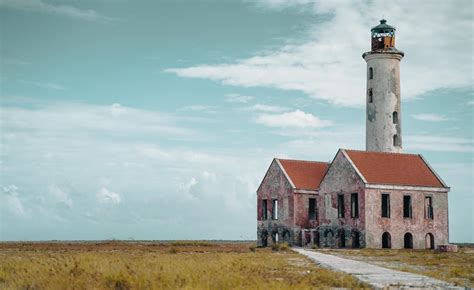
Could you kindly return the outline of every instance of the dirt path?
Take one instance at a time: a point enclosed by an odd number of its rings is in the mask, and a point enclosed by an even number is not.
[[[451,289],[463,289],[465,288],[457,287],[447,282],[435,279],[430,277],[389,269],[363,262],[352,260],[301,248],[293,248],[294,251],[306,256],[321,266],[338,271],[347,273],[352,275],[358,279],[376,288],[410,288]]]

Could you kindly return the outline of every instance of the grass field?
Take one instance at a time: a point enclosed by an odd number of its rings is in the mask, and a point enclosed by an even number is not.
[[[460,245],[458,253],[445,253],[429,250],[385,250],[381,249],[341,250],[334,249],[321,251],[343,257],[366,262],[407,272],[425,275],[453,283],[459,286],[474,288],[474,246]]]
[[[318,267],[306,258],[283,248],[276,251],[270,248],[256,249],[249,243],[170,242],[172,243],[122,242],[111,241],[95,243],[0,243],[0,289],[217,289],[303,289],[336,287],[357,288],[365,287],[353,277]]]

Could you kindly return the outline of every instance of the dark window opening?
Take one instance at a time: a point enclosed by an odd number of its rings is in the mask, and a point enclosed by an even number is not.
[[[433,219],[433,210],[432,197],[430,196],[426,196],[425,199],[425,218],[428,219]]]
[[[390,218],[390,195],[388,194],[382,194],[382,206],[381,204],[382,210],[382,217],[389,218]]]
[[[411,233],[406,233],[404,236],[404,248],[407,249],[412,249],[413,247],[413,238]]]
[[[412,218],[412,211],[411,196],[404,196],[403,199],[403,217],[406,218]]]
[[[317,218],[317,205],[316,198],[309,198],[309,205],[308,214],[309,220],[316,220]]]
[[[268,232],[265,230],[263,230],[261,234],[261,242],[263,247],[266,247],[268,243]]]
[[[373,69],[371,66],[369,69],[369,79],[373,79]]]
[[[369,103],[373,103],[373,93],[372,88],[369,88],[368,93],[368,101]]]
[[[398,114],[395,110],[392,115],[393,124],[398,124]]]
[[[391,237],[389,233],[388,232],[384,232],[382,236],[382,248],[391,248]]]
[[[344,194],[343,196],[342,194],[337,196],[338,210],[338,218],[344,218]]]
[[[273,199],[272,202],[273,202],[272,207],[272,219],[274,220],[278,220],[278,201],[277,199]]]
[[[338,230],[337,235],[337,243],[339,248],[345,248],[346,245],[345,240],[345,230],[342,228]]]
[[[393,146],[400,146],[399,137],[396,133],[393,137]]]
[[[352,193],[351,196],[351,217],[354,218],[358,218],[359,216],[359,208],[358,193]]]
[[[425,237],[425,248],[428,249],[434,249],[435,247],[434,241],[434,237],[433,234],[429,233],[427,233]]]
[[[353,231],[352,232],[352,248],[360,248],[360,232],[355,230]]]
[[[267,200],[265,199],[263,200],[262,201],[262,220],[267,220],[268,216],[267,205]]]

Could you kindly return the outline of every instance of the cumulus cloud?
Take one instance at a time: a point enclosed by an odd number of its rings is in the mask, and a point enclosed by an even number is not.
[[[263,114],[258,116],[256,120],[257,123],[262,124],[269,127],[275,127],[286,128],[290,127],[303,128],[319,128],[326,127],[332,124],[332,122],[328,120],[323,120],[315,116],[310,113],[306,113],[300,110],[296,110],[292,112],[287,112],[280,114]]]
[[[117,18],[110,17],[102,15],[95,11],[90,9],[81,9],[73,6],[67,5],[57,5],[49,3],[45,1],[39,0],[0,0],[0,7],[4,7],[28,11],[38,12],[56,15],[59,15],[72,18],[88,21],[104,22],[107,23],[118,20]]]
[[[432,122],[440,122],[449,120],[448,118],[442,115],[431,113],[423,113],[421,114],[416,114],[412,115],[413,118],[417,120]]]
[[[97,198],[100,203],[109,204],[116,204],[121,203],[122,200],[120,194],[119,194],[115,192],[111,191],[104,187],[102,187],[100,191],[97,194]]]
[[[365,87],[366,65],[360,54],[370,49],[370,28],[378,23],[380,15],[384,14],[390,23],[397,26],[397,47],[406,53],[406,57],[402,60],[402,98],[407,99],[413,98],[435,89],[469,86],[472,81],[472,41],[465,33],[472,30],[472,1],[446,1],[442,2],[410,1],[354,1],[341,3],[337,1],[281,1],[260,1],[260,6],[271,9],[310,4],[316,15],[332,15],[329,20],[315,24],[311,27],[305,40],[290,40],[279,48],[263,51],[250,58],[237,60],[229,63],[205,64],[189,67],[165,69],[165,71],[184,77],[209,79],[229,85],[248,87],[267,87],[300,91],[314,98],[338,105],[351,106],[363,106],[365,99]],[[419,13],[422,9],[425,15],[430,15],[429,26],[421,30]],[[349,24],[351,30],[347,34]],[[448,58],[445,51],[449,51]]]

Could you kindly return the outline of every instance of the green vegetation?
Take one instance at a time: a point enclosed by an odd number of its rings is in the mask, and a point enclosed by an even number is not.
[[[334,249],[330,250],[325,250],[324,252],[351,259],[358,260],[402,271],[414,273],[428,276],[453,283],[458,286],[474,288],[474,247],[465,245],[461,245],[457,253],[447,253],[430,250],[404,250],[382,249],[338,250]]]
[[[224,243],[190,242],[153,243],[109,241],[101,243],[0,243],[0,289],[156,289],[230,289],[234,288],[245,289],[306,289],[335,287],[360,288],[365,286],[351,276],[320,268],[303,256],[287,249],[287,245],[280,245],[277,252],[269,248],[257,248],[252,243]]]

